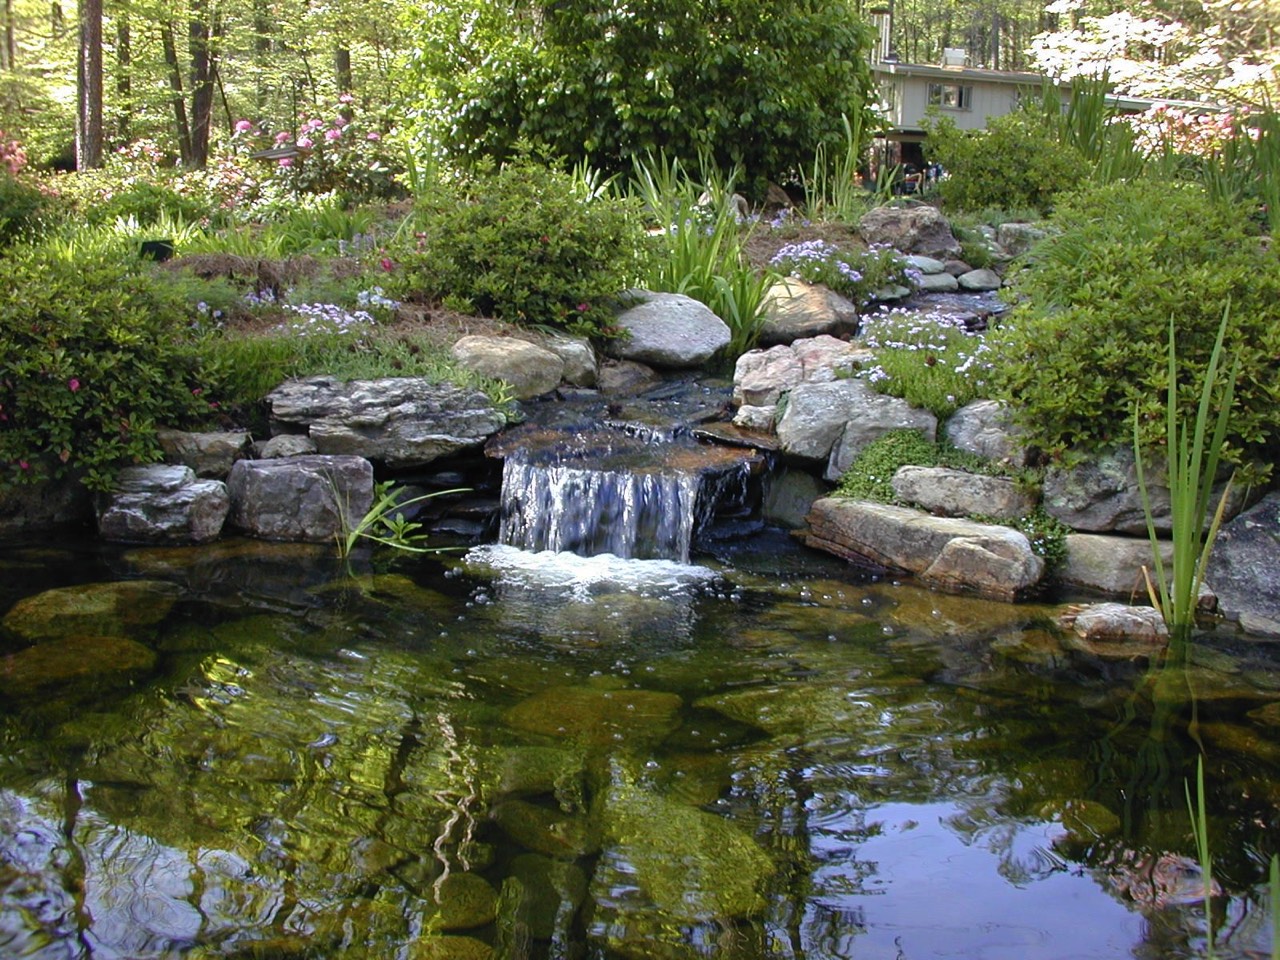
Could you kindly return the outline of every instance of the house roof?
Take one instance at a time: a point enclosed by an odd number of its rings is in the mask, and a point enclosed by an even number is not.
[[[943,66],[905,63],[892,61],[881,61],[870,66],[873,72],[894,76],[914,76],[952,81],[963,80],[1008,84],[1014,86],[1039,86],[1046,82],[1057,84],[1053,79],[1039,73],[1007,71],[961,66]]]

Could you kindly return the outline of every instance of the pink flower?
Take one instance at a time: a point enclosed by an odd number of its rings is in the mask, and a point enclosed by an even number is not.
[[[301,129],[303,133],[311,133],[316,131],[325,126],[324,122],[316,118],[312,118],[304,123]]]
[[[333,141],[338,140],[341,136],[341,130],[336,128],[331,128],[326,130],[324,136],[327,141]]]
[[[342,115],[338,115],[333,122],[336,128],[342,128],[349,124],[350,120]]]
[[[289,157],[283,157],[278,160],[278,165],[281,167],[291,167],[293,164],[293,159]]]
[[[579,303],[576,308],[579,313],[584,313],[590,309],[590,305],[584,302],[585,303]]]
[[[381,135],[375,131],[370,131],[366,136],[367,141],[378,141],[381,139]]]
[[[394,268],[394,263],[389,257],[383,257],[380,261],[381,268],[386,272],[391,272]]]
[[[71,392],[77,392],[81,387],[81,382],[76,378],[71,378],[68,382],[68,387]]]
[[[276,144],[281,145],[291,139],[291,134],[287,131],[279,131],[274,138]]]
[[[355,99],[353,95],[349,93],[343,93],[338,96],[338,101],[345,104],[354,102]]]
[[[235,123],[234,128],[236,134],[242,134],[249,133],[253,128],[253,123],[245,119],[241,119]]]
[[[305,149],[309,149],[314,146],[314,142],[310,137],[302,136],[297,140],[296,145],[300,148]]]
[[[21,470],[25,471],[29,469],[29,463],[25,460],[18,460],[17,462],[18,466]]]

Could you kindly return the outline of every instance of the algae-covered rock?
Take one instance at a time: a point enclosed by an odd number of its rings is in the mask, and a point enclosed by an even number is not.
[[[634,873],[634,882],[658,910],[674,922],[697,922],[706,920],[752,917],[764,909],[763,882],[774,872],[774,865],[749,834],[721,817],[669,800],[638,785],[628,773],[615,766],[611,785],[602,798],[602,822],[607,850]]]
[[[716,711],[736,721],[754,726],[776,735],[804,735],[817,731],[838,728],[848,731],[875,724],[882,708],[866,696],[845,686],[797,682],[754,687],[710,696],[695,702],[697,707]]]
[[[566,814],[560,811],[513,799],[499,804],[492,812],[493,818],[508,836],[529,850],[552,857],[572,860],[599,849],[599,838],[593,825],[585,816]]]
[[[582,753],[558,747],[516,746],[497,746],[480,750],[478,758],[480,788],[482,797],[491,800],[514,794],[530,795],[553,794],[562,809],[570,810],[582,806],[584,793],[585,759]]]
[[[494,955],[493,947],[473,937],[465,936],[433,936],[416,941],[410,948],[408,956],[410,960],[490,960]]]
[[[52,589],[18,601],[0,622],[0,627],[28,641],[37,643],[51,639],[90,634],[100,636],[130,636],[163,620],[169,613],[182,591],[175,585],[164,581],[134,580],[128,581],[89,584]]]
[[[659,741],[677,727],[682,700],[677,694],[663,692],[629,689],[603,689],[591,687],[559,687],[543,691],[512,707],[505,715],[506,723],[514,729],[530,733],[578,740],[592,745],[603,745],[619,741],[645,743]]]
[[[588,881],[585,872],[574,864],[549,858],[536,854],[523,854],[512,860],[509,874],[519,882],[515,887],[518,897],[514,909],[516,922],[534,938],[541,940],[565,939],[572,934],[575,916],[586,898]]]
[[[1087,846],[1103,838],[1118,835],[1122,827],[1120,817],[1104,804],[1086,799],[1072,799],[1047,803],[1040,810],[1042,818],[1059,821],[1067,832],[1066,842]]]
[[[433,887],[440,930],[451,931],[472,929],[492,923],[496,917],[497,891],[483,878],[473,873],[451,873]]]
[[[155,667],[156,655],[150,649],[126,638],[113,636],[73,636],[60,640],[49,640],[0,659],[0,693],[7,699],[26,699],[55,690],[64,694],[66,688],[79,683],[96,690],[114,683],[121,683],[150,671]]]

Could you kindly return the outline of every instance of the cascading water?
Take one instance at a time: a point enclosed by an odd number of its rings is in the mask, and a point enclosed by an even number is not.
[[[731,501],[763,463],[760,455],[746,450],[698,444],[688,437],[605,424],[573,428],[535,428],[507,437],[496,454],[505,456],[501,500],[500,543],[536,552],[551,551],[590,556],[609,554],[628,559],[661,559],[687,562],[696,537],[726,500]]]

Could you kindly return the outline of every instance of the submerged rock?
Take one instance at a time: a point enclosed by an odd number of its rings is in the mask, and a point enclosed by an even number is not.
[[[491,924],[497,916],[497,891],[483,878],[473,873],[452,873],[433,886],[433,893],[436,901],[438,922],[441,930],[452,931],[471,929]]]
[[[416,941],[409,947],[408,960],[491,960],[495,955],[493,948],[482,940],[467,936],[429,936]]]
[[[26,700],[55,691],[65,697],[67,687],[82,683],[93,692],[147,673],[154,668],[156,657],[154,652],[134,641],[118,636],[70,636],[59,640],[49,640],[0,659],[0,693],[5,699]]]
[[[627,742],[651,743],[662,740],[677,726],[682,699],[674,693],[631,689],[604,689],[592,687],[559,687],[540,692],[509,709],[504,717],[508,726],[520,731],[597,745]]]
[[[518,882],[518,896],[514,908],[517,922],[525,928],[533,938],[540,940],[558,939],[567,944],[574,931],[574,919],[587,896],[588,878],[581,868],[574,864],[534,854],[522,854],[512,861],[509,875]]]
[[[79,635],[116,636],[132,636],[162,621],[168,614],[181,593],[180,588],[168,582],[151,580],[135,580],[89,584],[53,589],[18,601],[0,622],[3,629],[33,643]]]
[[[598,850],[600,845],[599,831],[596,825],[584,815],[572,814],[520,800],[506,800],[494,808],[491,815],[500,828],[514,841],[529,850],[558,859],[573,860]]]

